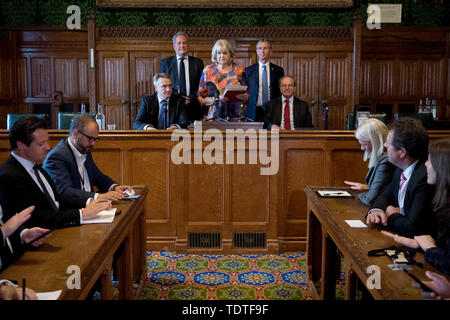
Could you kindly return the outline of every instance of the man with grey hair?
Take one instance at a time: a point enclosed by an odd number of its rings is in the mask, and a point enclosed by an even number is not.
[[[99,130],[97,122],[87,114],[83,113],[74,118],[71,123],[69,131],[69,137],[62,140],[49,152],[44,162],[43,166],[54,182],[59,193],[67,197],[87,199],[114,200],[119,200],[124,198],[126,194],[124,192],[132,192],[131,187],[126,185],[119,185],[109,177],[101,172],[94,162],[92,157],[91,152],[99,138]],[[98,188],[99,193],[94,193],[94,186]]]
[[[141,100],[141,105],[133,125],[134,130],[171,130],[179,128],[186,128],[189,122],[186,112],[185,105],[185,99],[179,95],[173,93],[172,82],[169,74],[165,73],[158,73],[153,78],[153,82],[156,92],[152,95],[143,97]]]
[[[249,99],[247,107],[247,112],[246,116],[249,121],[255,121],[260,122],[264,121],[266,105],[270,100],[277,98],[281,96],[279,85],[279,79],[284,76],[284,72],[283,68],[271,62],[270,61],[272,50],[272,46],[269,40],[263,39],[257,42],[256,47],[258,62],[246,68],[244,73],[247,81],[248,87]]]
[[[190,121],[199,120],[202,118],[202,110],[197,98],[197,94],[201,75],[205,65],[201,59],[188,55],[189,49],[187,35],[183,32],[178,32],[172,37],[173,47],[176,55],[165,58],[160,61],[160,67],[159,72],[169,74],[171,78],[174,92],[184,97],[188,115]]]

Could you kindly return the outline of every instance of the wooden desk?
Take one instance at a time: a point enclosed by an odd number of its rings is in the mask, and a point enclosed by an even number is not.
[[[308,201],[307,210],[307,237],[307,262],[309,279],[315,283],[316,298],[330,300],[335,299],[336,279],[336,267],[339,262],[337,249],[342,254],[345,265],[345,300],[355,300],[356,290],[356,283],[358,279],[366,286],[367,280],[372,274],[367,272],[368,266],[375,265],[379,267],[381,276],[380,283],[382,288],[367,290],[374,299],[389,300],[407,299],[411,300],[424,299],[420,294],[420,289],[412,287],[412,279],[403,271],[393,271],[387,265],[393,263],[387,256],[377,257],[368,257],[368,250],[386,248],[396,244],[393,240],[382,235],[379,229],[363,228],[351,228],[344,220],[361,220],[365,223],[364,216],[368,209],[356,198],[320,198],[315,191],[319,189],[333,189],[326,187],[307,186],[305,190]],[[417,252],[413,259],[424,264],[423,269],[415,265],[410,272],[422,280],[427,280],[425,270],[437,271],[432,266],[425,262],[423,253]],[[349,190],[353,195],[357,193]]]
[[[42,246],[32,251],[28,251],[23,255],[12,265],[0,274],[0,278],[19,280],[25,275],[27,286],[38,292],[47,292],[62,289],[61,299],[70,300],[85,299],[99,278],[101,278],[102,288],[102,299],[112,299],[112,293],[111,274],[114,260],[116,265],[119,284],[119,299],[133,299],[139,297],[142,289],[145,275],[145,215],[144,204],[148,189],[144,186],[135,186],[136,193],[142,195],[138,199],[113,202],[113,207],[119,208],[122,212],[116,216],[112,224],[91,224],[56,230],[51,235]],[[80,289],[67,289],[67,280],[71,274],[66,273],[67,268],[72,265],[79,266],[81,273]]]

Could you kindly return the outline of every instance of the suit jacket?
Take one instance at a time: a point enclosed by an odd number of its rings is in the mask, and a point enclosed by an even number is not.
[[[57,192],[63,196],[75,198],[83,198],[85,201],[89,198],[93,198],[96,193],[92,192],[82,191],[81,178],[76,161],[76,159],[70,146],[67,139],[63,139],[49,152],[44,162],[43,167],[51,177],[56,186]],[[115,183],[112,179],[102,173],[98,168],[94,162],[91,153],[88,153],[84,165],[88,175],[92,191],[95,185],[101,193],[108,192],[110,187]]]
[[[143,97],[141,101],[141,105],[135,120],[133,124],[133,129],[138,130],[143,130],[146,125],[150,125],[157,128],[158,124],[158,119],[160,106],[159,103],[157,93],[152,94],[154,95]],[[189,123],[185,107],[184,98],[181,97],[173,93],[169,100],[169,126],[177,124],[182,128],[186,128]]]
[[[0,229],[0,252],[1,266],[0,271],[5,269],[12,264],[14,260],[20,256],[24,251],[24,247],[22,244],[20,237],[20,233],[23,229],[23,227],[19,227],[15,232],[8,237],[9,240],[13,249],[12,253],[6,241],[6,238]],[[4,223],[7,221],[2,219]]]
[[[423,162],[419,162],[415,167],[407,186],[404,202],[404,211],[405,215],[398,213],[392,214],[388,219],[387,224],[388,228],[403,236],[412,238],[416,235],[421,235],[426,234],[436,236],[437,230],[437,221],[432,209],[432,203],[435,187],[427,184],[427,173],[426,168]],[[400,181],[401,169],[397,168],[393,176],[392,182],[380,196],[373,203],[372,208],[376,208],[384,210],[390,205],[395,207],[399,207],[398,194]]]
[[[313,127],[312,118],[308,106],[306,102],[294,97],[294,107],[293,111],[294,121],[295,128],[309,127]],[[264,124],[264,128],[270,129],[273,124],[280,126],[282,117],[282,97],[280,96],[276,98],[269,101],[266,106],[265,119]]]
[[[31,214],[31,218],[26,221],[23,226],[28,227],[32,227],[36,226],[44,228],[65,227],[80,225],[80,214],[78,209],[85,207],[85,201],[80,198],[67,198],[57,193],[56,187],[48,174],[43,170],[41,171],[47,180],[52,189],[56,199],[59,203],[59,208],[56,212],[44,194],[23,166],[11,155],[0,168],[0,202],[4,212],[6,219],[32,205],[36,207]]]
[[[388,161],[387,155],[383,155],[379,160],[375,167],[370,168],[365,178],[365,181],[368,186],[369,190],[365,192],[358,194],[359,199],[367,206],[371,206],[374,201],[388,186],[392,181],[392,177],[396,168],[393,164]]]
[[[258,98],[259,84],[259,62],[246,68],[245,67],[244,76],[248,85],[249,99],[247,106],[247,113],[246,117],[250,119],[254,120],[256,115],[256,107]],[[284,69],[272,63],[270,63],[270,100],[274,99],[281,96],[279,85],[279,79],[284,76]],[[266,106],[261,106],[264,108]]]
[[[199,82],[204,68],[204,64],[202,60],[198,58],[192,56],[188,56],[189,66],[189,75],[190,95],[189,93],[190,103],[186,107],[187,116],[191,121],[198,120],[202,118],[202,110],[201,106],[199,102],[197,93],[199,88]],[[171,78],[174,90],[174,92],[179,92],[178,64],[177,57],[176,55],[165,58],[160,61],[160,67],[159,71],[160,73],[164,72],[169,74]]]

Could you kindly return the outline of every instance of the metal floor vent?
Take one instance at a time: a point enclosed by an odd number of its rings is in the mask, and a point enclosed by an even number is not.
[[[233,236],[233,247],[236,248],[265,248],[266,246],[266,234],[264,233],[234,233]]]
[[[195,233],[189,232],[188,235],[188,244],[190,248],[220,248],[221,246],[221,234],[219,233]]]

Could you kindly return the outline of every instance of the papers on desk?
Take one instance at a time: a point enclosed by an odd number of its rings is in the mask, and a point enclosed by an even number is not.
[[[112,223],[114,220],[115,215],[117,208],[114,208],[110,210],[105,210],[100,212],[97,216],[91,219],[84,220],[81,224],[89,224],[108,223]]]
[[[46,292],[36,293],[38,300],[58,300],[62,292],[62,290],[59,290],[51,292]]]
[[[140,197],[142,195],[130,195],[128,196],[127,196],[123,199],[135,199]]]
[[[345,221],[350,227],[355,228],[367,228],[367,225],[362,222],[361,220],[345,220]]]
[[[342,190],[317,190],[316,192],[320,197],[331,198],[353,198],[353,194],[352,196],[348,191]]]

